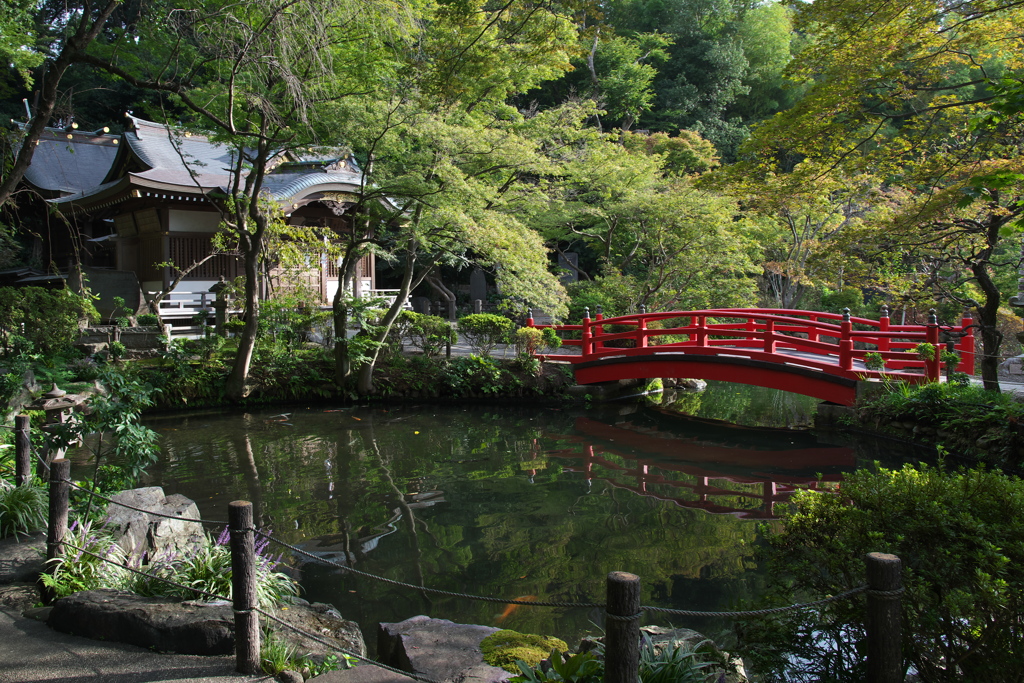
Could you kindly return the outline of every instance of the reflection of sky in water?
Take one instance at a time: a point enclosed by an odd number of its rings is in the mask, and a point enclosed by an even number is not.
[[[285,540],[364,571],[413,584],[492,596],[566,602],[603,602],[605,574],[616,569],[641,575],[644,603],[686,609],[727,609],[756,594],[760,583],[753,556],[758,534],[750,517],[762,517],[797,486],[814,485],[816,472],[834,480],[854,463],[851,451],[819,444],[809,435],[728,428],[713,424],[674,420],[650,409],[616,405],[598,410],[440,407],[317,409],[159,417],[149,423],[162,434],[165,457],[151,472],[154,482],[195,499],[205,518],[223,519],[230,500],[251,499],[258,524]],[[418,614],[570,637],[591,630],[602,615],[590,609],[520,608],[432,596],[306,564],[300,568],[307,599],[331,602],[372,635],[377,621],[394,621]],[[699,620],[674,619],[674,625],[708,626]],[[730,398],[725,407],[736,408],[740,402]]]

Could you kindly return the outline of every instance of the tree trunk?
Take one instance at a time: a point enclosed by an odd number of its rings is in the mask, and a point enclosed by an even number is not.
[[[984,304],[977,306],[977,318],[980,328],[982,342],[981,373],[984,389],[999,392],[998,369],[1001,345],[1003,336],[998,327],[998,310],[1001,298],[1000,292],[992,281],[987,260],[973,263],[971,268],[977,282],[985,296]]]
[[[332,307],[335,341],[334,347],[335,369],[335,384],[340,390],[351,373],[351,364],[347,334],[350,307],[345,303],[345,294],[354,275],[359,258],[356,254],[350,253],[345,255],[339,274],[338,287],[332,301]]]
[[[262,234],[249,236],[244,253],[245,291],[244,313],[245,325],[239,338],[238,347],[231,370],[225,385],[225,392],[230,401],[239,401],[248,395],[247,381],[257,335],[259,319],[259,257],[262,250]]]
[[[373,375],[381,346],[386,338],[394,322],[401,313],[403,305],[409,294],[430,272],[431,268],[427,268],[416,280],[414,285],[414,275],[416,252],[411,243],[405,261],[405,270],[400,288],[395,300],[382,321],[374,339],[377,343],[371,353],[370,359],[360,367],[357,380],[357,392],[363,396],[372,394],[374,390],[373,383]]]

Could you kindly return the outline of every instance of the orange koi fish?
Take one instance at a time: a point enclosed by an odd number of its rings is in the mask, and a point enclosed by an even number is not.
[[[501,613],[495,616],[495,623],[501,624],[522,605],[518,604],[507,604],[505,610]],[[536,601],[536,595],[527,595],[513,598],[518,601]]]

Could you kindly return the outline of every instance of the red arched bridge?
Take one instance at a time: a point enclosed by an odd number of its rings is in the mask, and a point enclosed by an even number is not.
[[[975,345],[971,318],[965,317],[959,326],[939,326],[932,312],[929,324],[893,325],[884,307],[878,320],[831,313],[783,309],[727,309],[646,313],[603,318],[600,312],[593,320],[587,311],[581,325],[535,325],[532,316],[526,320],[529,327],[549,327],[578,338],[563,339],[563,346],[580,348],[579,354],[544,354],[542,358],[572,362],[577,383],[590,384],[627,379],[668,377],[719,380],[781,389],[851,406],[857,397],[857,381],[880,379],[918,383],[940,380],[940,339],[951,339],[960,358],[956,371],[973,373]],[[931,358],[923,357],[918,345],[928,342],[934,350]],[[869,369],[864,357],[870,352],[869,361],[884,361],[883,369]]]

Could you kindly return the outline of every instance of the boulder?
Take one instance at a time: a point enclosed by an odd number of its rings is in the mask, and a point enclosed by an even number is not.
[[[110,496],[111,500],[138,508],[178,518],[172,519],[152,515],[112,503],[108,504],[106,526],[119,537],[118,543],[130,555],[141,559],[144,564],[156,557],[162,557],[184,554],[204,544],[204,532],[201,524],[184,520],[200,520],[199,509],[194,502],[178,493],[167,497],[161,487],[147,487],[120,492]]]
[[[221,655],[234,653],[234,615],[229,604],[184,603],[165,598],[147,598],[123,591],[108,589],[101,589],[73,594],[55,601],[47,623],[53,630],[94,639],[132,644],[165,652],[199,655]]]
[[[166,652],[201,655],[219,655],[234,653],[234,615],[231,605],[224,602],[208,603],[192,601],[182,602],[166,598],[147,598],[123,591],[102,589],[77,593],[55,601],[47,623],[55,630],[96,639],[133,644]],[[345,620],[328,604],[297,604],[276,610],[275,616],[296,627],[332,642],[335,646],[365,656],[366,648],[357,624]],[[297,653],[320,658],[336,653],[334,648],[297,634],[275,622],[269,622],[277,637],[295,646]]]
[[[379,623],[377,647],[379,660],[392,667],[437,680],[455,683],[502,683],[512,677],[510,672],[484,664],[479,642],[499,629],[493,627],[474,625],[464,625],[420,615],[397,623]]]
[[[283,607],[273,611],[276,617],[305,632],[317,635],[319,639],[330,641],[338,648],[365,657],[367,653],[365,644],[359,625],[354,622],[346,620],[333,606],[322,603],[306,603],[300,600],[298,604]],[[316,658],[336,653],[322,643],[271,622],[271,626],[278,638],[293,646],[299,655],[308,655]]]

